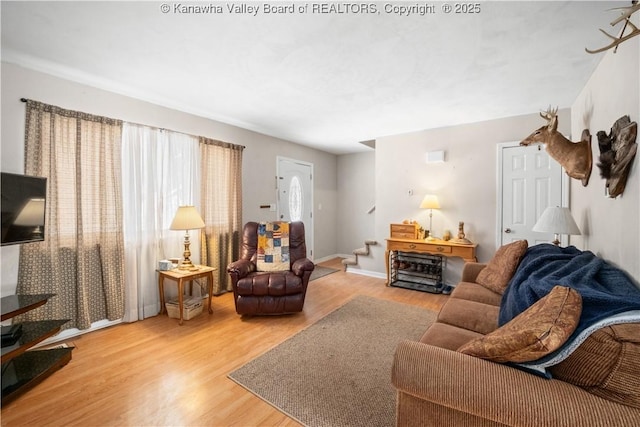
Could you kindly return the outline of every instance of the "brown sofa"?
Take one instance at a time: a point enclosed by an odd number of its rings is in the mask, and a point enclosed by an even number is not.
[[[399,344],[394,359],[392,371],[392,382],[397,391],[397,426],[609,426],[640,426],[640,324],[636,323],[608,326],[594,333],[563,362],[551,368],[553,379],[547,379],[508,365],[464,354],[458,351],[462,346],[497,329],[501,295],[476,282],[478,275],[487,265],[478,263],[468,263],[464,266],[462,278],[439,313],[437,320],[424,334],[420,341],[404,341]]]

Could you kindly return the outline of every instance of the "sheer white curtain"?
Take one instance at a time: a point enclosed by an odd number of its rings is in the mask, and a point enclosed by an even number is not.
[[[197,137],[135,124],[123,123],[122,151],[124,231],[125,245],[125,321],[129,322],[156,315],[160,309],[156,271],[159,260],[182,256],[184,232],[168,230],[179,205],[199,205],[199,145]],[[191,249],[194,262],[199,259],[199,232],[191,231]],[[166,290],[171,294],[169,285]]]

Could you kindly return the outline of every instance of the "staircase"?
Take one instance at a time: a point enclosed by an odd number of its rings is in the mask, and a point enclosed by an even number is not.
[[[346,272],[349,265],[358,265],[358,256],[360,255],[364,256],[368,256],[370,252],[369,247],[371,245],[378,245],[377,241],[373,240],[365,240],[365,246],[361,248],[356,249],[352,252],[354,256],[350,258],[346,258],[342,260],[342,263],[345,267]]]

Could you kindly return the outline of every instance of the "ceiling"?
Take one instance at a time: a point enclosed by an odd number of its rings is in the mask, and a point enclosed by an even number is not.
[[[604,54],[590,55],[583,49],[601,47],[610,42],[597,28],[616,33],[608,24],[621,13],[609,10],[616,6],[630,6],[631,2],[561,1],[481,1],[477,13],[443,13],[443,2],[375,2],[375,13],[367,13],[355,2],[265,2],[147,2],[2,2],[2,60],[58,76],[338,154],[370,150],[362,143],[383,136],[532,113],[550,106],[570,107]],[[221,6],[220,13],[186,13],[182,6]],[[397,6],[428,5],[428,13],[400,14]],[[268,13],[263,5],[293,5],[295,12]],[[231,13],[227,7],[244,5],[260,8],[255,16],[248,11]],[[321,13],[313,7],[333,7],[336,13]]]

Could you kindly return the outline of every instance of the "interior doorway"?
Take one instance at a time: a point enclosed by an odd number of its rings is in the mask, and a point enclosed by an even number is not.
[[[567,206],[569,182],[560,164],[550,157],[542,145],[520,146],[518,142],[509,143],[499,144],[498,149],[498,162],[497,217],[496,247],[518,240],[525,239],[532,245],[544,242],[551,242],[554,237],[553,233],[542,233],[530,231],[548,206]],[[568,236],[561,236],[561,244],[566,246],[568,242]]]
[[[302,221],[305,226],[305,239],[307,250],[307,257],[313,261],[314,240],[313,207],[313,164],[306,162],[277,156],[277,216],[280,221]]]

